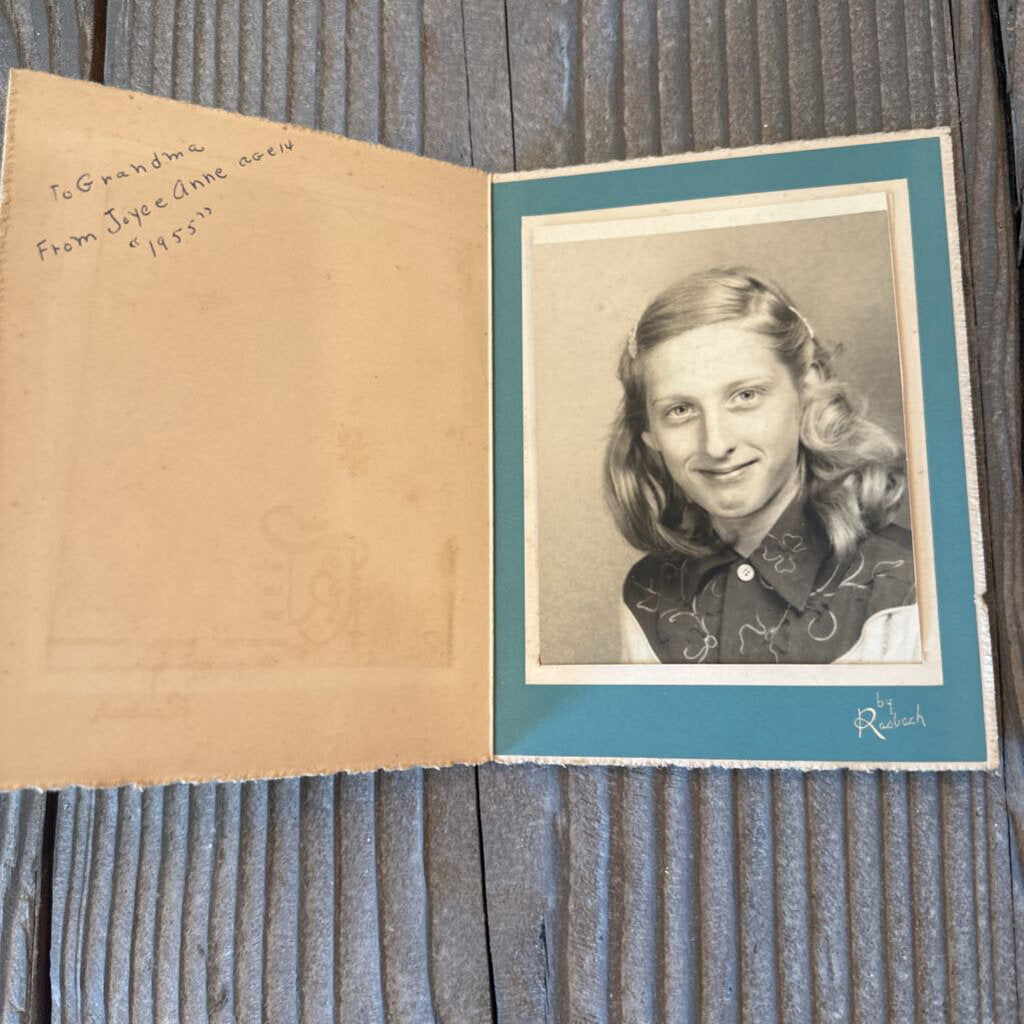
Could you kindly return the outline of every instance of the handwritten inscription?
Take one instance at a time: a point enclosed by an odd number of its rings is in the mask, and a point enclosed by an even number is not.
[[[55,201],[66,201],[74,199],[78,196],[90,193],[98,181],[104,187],[118,180],[132,179],[162,168],[186,157],[186,154],[202,154],[206,147],[192,143],[183,149],[154,151],[151,155],[138,162],[130,161],[126,167],[110,169],[106,173],[85,171],[76,176],[72,184],[58,182],[48,186]]]
[[[146,160],[98,173],[83,170],[73,181],[50,183],[47,188],[55,202],[66,202],[97,191],[109,192],[125,179],[138,180],[173,166],[178,176],[157,193],[154,189],[145,200],[110,206],[103,210],[97,222],[86,225],[62,238],[39,238],[36,244],[36,255],[41,262],[52,263],[94,247],[107,237],[121,237],[132,250],[147,251],[154,257],[167,252],[198,233],[199,224],[213,213],[210,205],[201,205],[183,219],[180,213],[175,226],[148,237],[139,234],[154,220],[165,220],[160,214],[187,200],[197,200],[211,190],[220,191],[232,175],[223,166],[214,165],[183,173],[176,165],[190,156],[205,154],[205,147],[197,143],[191,143],[182,149],[156,150]],[[287,139],[279,143],[243,153],[237,159],[237,167],[245,169],[264,161],[285,156],[293,150],[294,142]]]
[[[913,714],[906,714],[902,708],[898,708],[893,698],[883,698],[877,692],[875,704],[858,708],[853,724],[857,730],[858,738],[876,738],[885,742],[889,738],[886,734],[900,729],[926,727],[926,720],[918,703]]]
[[[95,243],[98,239],[94,232],[86,232],[81,235],[71,235],[66,239],[56,243],[44,238],[37,243],[37,251],[41,260],[45,260],[47,256],[59,256],[63,254],[72,253],[91,243]]]
[[[143,227],[143,221],[158,210],[167,208],[169,202],[176,202],[187,198],[198,192],[227,179],[227,173],[219,166],[212,171],[206,171],[195,177],[188,179],[179,178],[173,184],[169,200],[163,196],[157,196],[151,204],[143,203],[137,206],[118,210],[112,207],[104,211],[107,234],[115,235],[121,232],[123,227],[130,227],[134,223],[139,227]]]
[[[110,236],[119,235],[127,228],[136,227],[141,228],[145,220],[174,203],[187,199],[220,183],[228,180],[227,172],[221,166],[199,172],[193,176],[176,178],[167,193],[155,196],[148,201],[125,207],[109,207],[103,211],[101,231]],[[49,258],[79,251],[88,242],[97,240],[96,231],[86,231],[79,235],[73,235],[57,244],[45,238],[38,241],[36,247],[39,259],[45,261]]]
[[[262,150],[256,150],[249,154],[244,154],[239,158],[238,163],[240,167],[245,167],[260,162],[265,156],[272,158],[279,155],[283,155],[292,149],[294,144],[289,140],[277,146],[269,146]]]
[[[161,251],[166,252],[171,251],[173,245],[180,245],[197,234],[201,223],[212,215],[213,211],[208,205],[197,211],[195,216],[190,219],[187,224],[180,225],[170,231],[167,235],[161,234],[154,239],[147,240],[146,245],[150,253],[154,258],[161,255]],[[135,237],[129,244],[131,248],[137,248],[142,245],[142,241]]]

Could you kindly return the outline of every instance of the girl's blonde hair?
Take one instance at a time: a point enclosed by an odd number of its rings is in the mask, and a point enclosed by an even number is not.
[[[866,417],[866,402],[835,375],[832,353],[776,284],[744,268],[715,268],[686,276],[653,298],[634,326],[619,361],[618,376],[625,392],[605,456],[605,493],[623,537],[641,551],[677,551],[691,556],[707,553],[722,545],[702,507],[689,500],[670,476],[660,454],[647,446],[641,434],[648,429],[644,355],[659,345],[694,328],[731,320],[766,337],[802,392],[800,458],[808,507],[821,523],[839,560],[849,556],[864,537],[890,524],[903,498],[906,482],[902,447],[889,432]]]

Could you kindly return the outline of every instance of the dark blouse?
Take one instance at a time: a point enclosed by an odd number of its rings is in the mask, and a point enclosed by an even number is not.
[[[915,603],[915,580],[910,533],[894,525],[864,539],[852,555],[838,564],[822,529],[800,500],[791,504],[752,554],[745,558],[728,548],[706,556],[692,557],[676,553],[650,554],[635,564],[626,578],[622,597],[641,628],[655,656],[663,663],[827,663],[836,660],[856,644],[866,621],[878,612]]]

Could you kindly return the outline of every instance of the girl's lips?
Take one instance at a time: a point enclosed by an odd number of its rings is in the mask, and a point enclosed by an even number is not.
[[[735,478],[740,475],[743,471],[754,464],[758,460],[754,459],[733,467],[729,467],[724,469],[703,469],[699,472],[711,477],[717,481],[727,481]]]

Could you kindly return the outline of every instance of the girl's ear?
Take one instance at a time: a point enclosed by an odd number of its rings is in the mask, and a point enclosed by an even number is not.
[[[649,431],[644,431],[641,436],[646,446],[653,451],[660,453],[661,448],[653,434]]]

